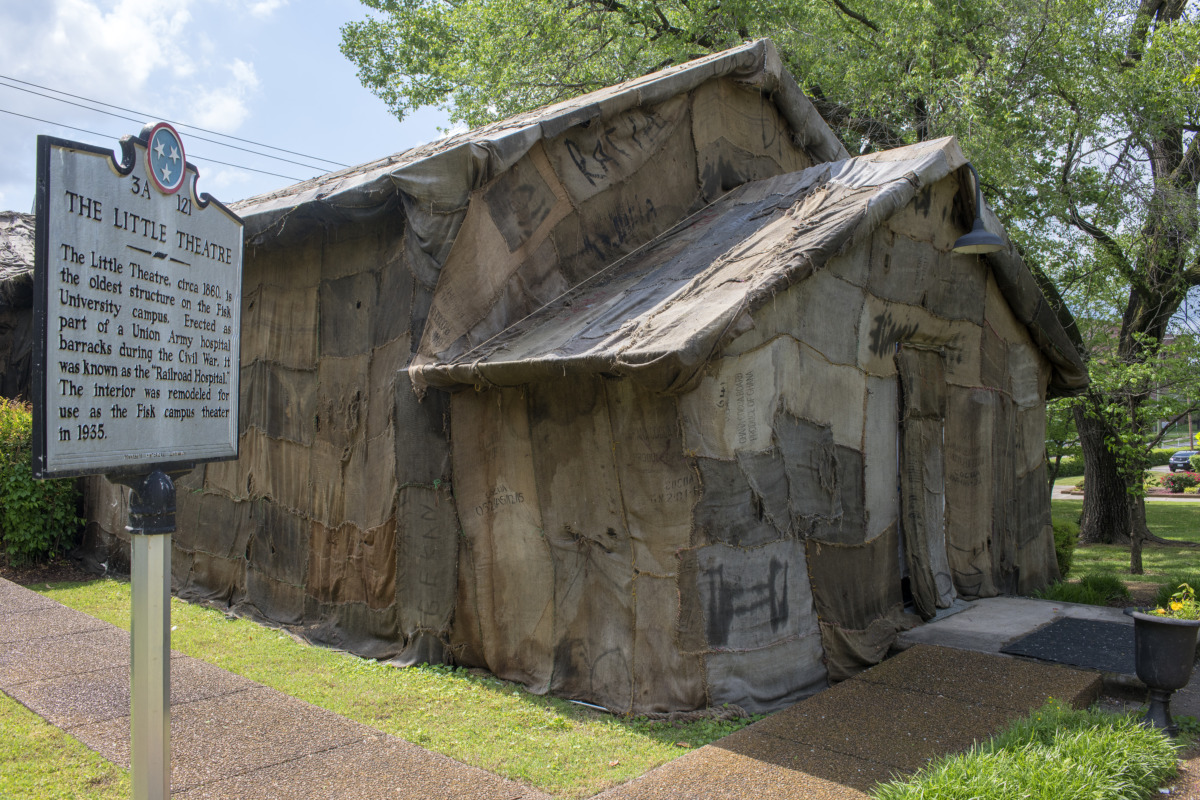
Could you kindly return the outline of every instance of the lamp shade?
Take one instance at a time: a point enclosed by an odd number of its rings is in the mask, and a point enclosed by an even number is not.
[[[1002,239],[986,230],[982,218],[977,216],[971,231],[958,239],[953,246],[953,252],[967,254],[985,254],[1000,251],[1006,247]]]
[[[964,254],[983,254],[1000,251],[1005,247],[1003,240],[986,230],[982,218],[982,199],[981,184],[978,173],[973,165],[969,161],[966,165],[969,169],[973,177],[975,186],[975,218],[971,232],[959,238],[952,248],[954,252]]]

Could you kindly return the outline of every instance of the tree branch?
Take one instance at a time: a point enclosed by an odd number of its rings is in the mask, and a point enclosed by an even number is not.
[[[868,18],[853,10],[840,0],[829,0],[834,6],[844,14],[877,33],[881,30],[879,26]]]
[[[813,86],[808,93],[809,98],[820,115],[833,129],[846,129],[870,140],[872,146],[882,149],[890,149],[907,144],[899,132],[883,121],[876,118],[859,116],[854,115],[849,107],[827,100],[819,86]],[[848,147],[849,152],[857,152],[857,147]]]
[[[1127,42],[1125,57],[1122,61],[1122,66],[1131,67],[1141,60],[1145,44],[1152,22],[1162,5],[1164,0],[1141,0],[1138,10],[1135,14],[1134,19]]]
[[[1168,422],[1167,426],[1163,426],[1159,433],[1148,442],[1147,449],[1152,449],[1158,446],[1169,430],[1185,418],[1190,414],[1198,410],[1198,405],[1194,404],[1178,414]]]

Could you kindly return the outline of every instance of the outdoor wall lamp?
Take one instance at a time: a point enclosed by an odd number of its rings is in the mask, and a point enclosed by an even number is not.
[[[953,246],[953,252],[967,254],[985,254],[999,251],[1005,248],[1005,243],[997,236],[986,230],[982,218],[982,199],[979,175],[973,165],[969,161],[966,165],[970,170],[974,180],[976,193],[975,212],[975,218],[972,230],[958,239]]]

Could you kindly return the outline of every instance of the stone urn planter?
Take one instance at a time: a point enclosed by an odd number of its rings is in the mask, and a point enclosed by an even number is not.
[[[1130,609],[1126,611],[1134,618],[1135,662],[1137,676],[1149,688],[1149,705],[1143,724],[1154,727],[1173,737],[1178,734],[1178,728],[1173,722],[1169,707],[1170,697],[1177,690],[1187,685],[1192,673],[1196,654],[1197,638],[1200,631],[1200,620],[1178,619]]]

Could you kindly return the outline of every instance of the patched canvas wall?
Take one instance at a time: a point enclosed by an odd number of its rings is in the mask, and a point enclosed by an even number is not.
[[[970,599],[1042,586],[1055,575],[1041,441],[1049,368],[1022,325],[1014,320],[983,260],[950,252],[962,228],[959,186],[950,178],[930,188],[862,243],[778,295],[755,314],[752,329],[731,341],[689,392],[660,394],[633,379],[577,376],[523,386],[464,389],[450,399],[455,495],[464,536],[453,646],[459,658],[546,691],[636,713],[731,703],[752,711],[774,709],[882,660],[898,633],[960,597]]]
[[[347,211],[344,220],[311,227],[300,213],[277,222],[280,245],[249,247],[245,252],[239,460],[203,467],[181,478],[173,580],[179,594],[225,603],[354,652],[411,663],[445,659],[455,623],[454,654],[467,664],[515,658],[521,647],[494,630],[485,637],[462,633],[483,624],[473,607],[480,586],[459,580],[460,571],[509,563],[462,536],[476,507],[460,505],[447,424],[455,400],[436,390],[418,399],[402,370],[425,341],[427,353],[465,347],[502,329],[562,290],[650,240],[734,185],[811,166],[811,159],[769,95],[731,79],[718,79],[676,96],[563,130],[542,140],[499,174],[476,174],[468,203],[447,203],[436,180],[406,182],[396,201],[364,221]],[[552,655],[560,664],[602,662],[605,677],[625,668],[644,677],[628,685],[627,702],[666,668],[678,674],[679,686],[652,699],[660,709],[701,706],[707,699],[686,676],[702,673],[697,657],[663,655],[654,616],[631,607],[627,621],[640,634],[621,649],[607,640],[561,648]],[[640,566],[632,588],[646,608],[674,603],[672,540],[691,531],[650,495],[632,498],[622,510],[627,549]],[[582,570],[588,580],[553,597],[562,609],[575,608],[576,628],[610,623],[605,617],[589,623],[586,596],[629,589],[603,548],[577,552],[569,535],[551,543],[544,562],[559,570]],[[127,504],[122,491],[95,477],[89,481],[89,548],[116,569],[127,556]],[[693,469],[668,477],[628,438],[617,449],[620,472],[659,481],[662,496],[686,491],[682,484],[668,492],[667,481],[698,480]],[[649,418],[639,396],[612,400],[626,412],[610,421],[651,442],[678,419]],[[541,689],[581,695],[591,690],[559,673],[529,667],[522,679]],[[547,485],[556,510],[563,495]],[[505,592],[503,578],[487,591]]]

